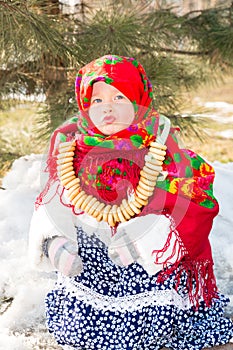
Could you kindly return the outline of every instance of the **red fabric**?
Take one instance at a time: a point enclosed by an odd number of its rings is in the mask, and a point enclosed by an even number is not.
[[[90,105],[90,100],[92,93],[92,87],[94,82],[99,81],[104,81],[118,89],[133,102],[137,104],[140,107],[148,107],[152,100],[152,85],[147,77],[144,69],[141,64],[133,58],[109,55],[102,58],[98,59],[91,62],[82,68],[77,75],[76,84],[76,93],[77,101],[80,111],[86,111]],[[140,117],[143,118],[143,112]]]
[[[48,169],[50,176],[46,189],[38,198],[37,203],[41,204],[47,190],[53,181],[58,181],[56,166],[57,147],[60,142],[76,140],[76,155],[74,161],[75,170],[81,181],[83,189],[87,192],[95,195],[106,203],[119,204],[126,195],[126,191],[130,184],[132,190],[136,188],[144,161],[144,156],[148,149],[150,142],[154,140],[159,132],[159,114],[151,107],[152,95],[152,86],[142,66],[135,59],[119,56],[107,55],[90,63],[79,71],[76,82],[76,94],[78,105],[80,109],[79,115],[58,128],[52,135],[48,160]],[[153,195],[149,202],[140,215],[151,213],[167,215],[172,221],[171,232],[175,234],[177,239],[173,251],[173,255],[178,250],[177,262],[171,266],[168,257],[164,262],[164,269],[159,276],[160,282],[175,270],[177,274],[177,286],[181,275],[184,270],[188,276],[187,284],[192,302],[198,304],[202,298],[208,306],[216,295],[216,285],[213,272],[213,263],[210,245],[208,238],[214,218],[218,212],[218,205],[213,193],[214,169],[191,150],[179,149],[173,128],[171,130],[166,143],[167,147],[167,153],[163,168],[168,174],[166,180],[158,183]],[[128,97],[135,107],[135,119],[132,125],[116,134],[108,136],[103,135],[91,122],[88,116],[93,83],[97,81],[102,81],[115,87]],[[163,249],[159,251],[154,250],[155,260],[164,253],[172,240],[169,234],[167,242]],[[101,173],[97,171],[101,165]]]

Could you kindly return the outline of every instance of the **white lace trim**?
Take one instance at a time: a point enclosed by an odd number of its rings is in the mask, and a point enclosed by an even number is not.
[[[76,297],[76,299],[96,309],[104,311],[121,312],[127,311],[131,312],[143,309],[144,307],[153,306],[174,306],[179,309],[185,310],[191,307],[191,305],[188,296],[182,299],[174,289],[170,290],[159,290],[161,291],[154,290],[132,295],[121,297],[111,297],[103,295],[94,291],[80,283],[75,285],[69,280],[64,277],[60,277],[59,282],[66,287],[67,292]]]

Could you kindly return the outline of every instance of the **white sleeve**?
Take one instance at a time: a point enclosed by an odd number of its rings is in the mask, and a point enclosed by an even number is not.
[[[76,242],[76,229],[74,223],[74,215],[71,209],[65,206],[61,203],[58,194],[49,202],[50,203],[39,206],[39,208],[34,211],[31,221],[29,232],[29,240],[28,249],[29,257],[31,264],[34,268],[48,272],[54,270],[51,264],[49,259],[44,254],[42,249],[44,240],[51,237],[56,236],[64,236]]]
[[[119,225],[119,229],[117,234],[113,236],[111,244],[109,246],[109,255],[114,261],[120,265],[127,266],[135,261],[136,261],[146,270],[149,275],[153,275],[163,269],[163,262],[169,257],[169,263],[172,264],[176,262],[178,255],[177,248],[174,252],[176,238],[175,234],[173,234],[167,247],[158,262],[155,263],[155,258],[153,254],[153,250],[160,250],[164,248],[170,231],[171,224],[170,219],[162,215],[149,214],[145,216],[139,216],[125,223]]]

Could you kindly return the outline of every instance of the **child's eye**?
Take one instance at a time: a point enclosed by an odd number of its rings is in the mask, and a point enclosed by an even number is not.
[[[92,104],[101,103],[102,101],[102,99],[100,98],[96,98],[92,100],[91,103]]]
[[[116,95],[114,99],[117,100],[125,99],[125,97],[124,96],[119,94],[120,95]]]

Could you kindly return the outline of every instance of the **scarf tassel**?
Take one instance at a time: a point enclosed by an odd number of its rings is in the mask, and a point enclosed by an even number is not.
[[[161,250],[154,250],[152,254],[156,257],[154,262],[157,264],[161,262],[164,257],[163,266],[163,270],[158,274],[157,279],[158,283],[162,283],[172,275],[175,275],[174,289],[179,293],[179,288],[183,289],[183,279],[185,276],[186,290],[191,304],[194,309],[197,310],[201,302],[204,302],[205,306],[210,307],[212,303],[213,299],[218,299],[218,293],[213,268],[213,261],[201,259],[192,260],[184,246],[179,236],[178,232],[173,229],[169,234],[166,242],[164,246]],[[171,243],[173,246],[171,253],[167,256]],[[175,243],[172,239],[175,233]],[[174,257],[176,257],[176,261],[174,263]]]

